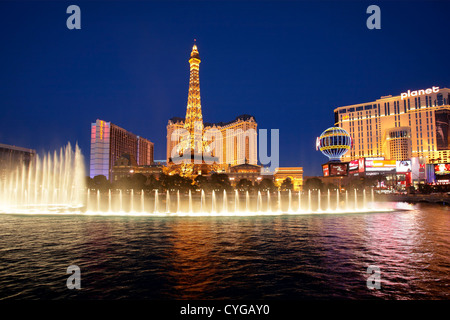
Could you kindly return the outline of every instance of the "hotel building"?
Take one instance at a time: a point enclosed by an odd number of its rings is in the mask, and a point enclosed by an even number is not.
[[[153,164],[154,144],[148,140],[132,133],[112,123],[97,119],[96,122],[91,124],[91,141],[90,164],[90,178],[99,175],[104,175],[108,179],[112,179],[112,169],[116,162],[122,155],[127,154],[133,156],[136,160],[138,165],[145,166]]]
[[[400,161],[415,158],[423,159],[427,163],[447,163],[450,159],[450,142],[449,138],[450,122],[450,89],[446,88],[433,87],[426,89],[406,92],[396,96],[384,96],[374,101],[339,107],[334,109],[335,119],[335,125],[344,129],[352,136],[352,147],[340,160],[346,162],[363,158],[380,157]]]
[[[273,180],[273,175],[268,175],[262,174],[261,166],[246,163],[237,165],[231,167],[227,173],[226,173],[229,178],[231,186],[236,187],[239,182],[243,179],[250,181],[254,186],[261,182],[264,179],[268,179]]]
[[[215,135],[215,146],[211,152],[211,157],[217,157],[219,166],[233,166],[247,163],[253,165],[257,165],[257,124],[253,116],[247,115],[241,115],[234,120],[226,123],[222,122],[216,123],[204,123],[204,127],[205,131],[211,130],[213,133],[216,129],[220,134]],[[167,163],[170,163],[171,151],[182,141],[183,137],[175,130],[184,128],[184,118],[178,118],[176,117],[169,120],[167,127]]]

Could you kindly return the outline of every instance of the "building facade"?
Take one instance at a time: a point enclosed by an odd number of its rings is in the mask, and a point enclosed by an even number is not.
[[[210,151],[211,156],[218,158],[218,163],[224,168],[228,166],[232,166],[247,163],[257,165],[257,124],[253,116],[247,115],[241,115],[234,120],[226,123],[222,122],[218,123],[205,123],[205,132],[211,132],[211,137],[204,137],[214,143],[209,145],[212,147]],[[167,163],[171,158],[171,153],[181,141],[184,138],[179,134],[184,126],[184,119],[175,117],[169,120],[167,127]]]
[[[255,165],[257,164],[257,124],[253,116],[247,115],[238,116],[235,120],[230,122],[208,123],[203,123],[202,111],[200,99],[199,70],[200,59],[197,47],[194,44],[189,61],[190,65],[190,75],[188,101],[185,118],[175,117],[169,120],[167,126],[167,149],[166,156],[168,165],[173,164],[173,158],[187,152],[198,154],[210,157],[219,167],[219,171],[225,171],[228,166],[248,163]]]
[[[236,187],[239,182],[243,179],[250,181],[254,186],[259,183],[264,179],[268,179],[272,180],[274,176],[270,175],[263,175],[260,166],[247,163],[241,164],[230,167],[229,172],[227,172],[228,178],[229,176],[230,183],[232,187]]]
[[[122,179],[131,177],[135,174],[142,174],[145,176],[154,176],[157,180],[163,173],[163,166],[160,164],[142,165],[138,165],[137,161],[132,155],[128,154],[123,154],[120,158],[116,160],[114,165],[112,169],[112,174],[111,181],[118,181]]]
[[[112,178],[112,169],[116,162],[122,155],[127,154],[132,155],[137,161],[137,165],[149,165],[153,164],[154,144],[150,141],[134,134],[112,123],[97,119],[96,122],[91,124],[91,140],[90,163],[90,178],[99,175],[105,175],[110,181]]]
[[[339,107],[334,110],[335,118],[335,125],[344,129],[352,136],[352,148],[340,160],[346,162],[368,157],[383,157],[387,159],[402,161],[416,157],[422,159],[427,163],[435,163],[448,162],[450,158],[449,130],[450,126],[450,89],[435,87],[413,91],[409,90],[397,96],[385,96],[375,101]]]

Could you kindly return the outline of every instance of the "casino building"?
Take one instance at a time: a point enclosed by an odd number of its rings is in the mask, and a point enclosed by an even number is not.
[[[434,86],[430,88],[405,92],[395,96],[384,96],[374,101],[339,107],[334,109],[335,125],[344,129],[349,133],[352,139],[352,145],[348,153],[342,156],[341,161],[348,164],[348,176],[375,175],[381,175],[407,186],[420,184],[426,181],[432,183],[450,183],[450,175],[439,169],[450,162],[450,142],[449,138],[450,122],[450,89]],[[324,174],[332,176],[331,171],[324,169]]]
[[[386,159],[402,161],[416,157],[424,160],[425,163],[445,163],[450,161],[450,142],[449,138],[450,122],[450,89],[435,87],[407,92],[397,96],[384,96],[374,101],[339,107],[334,109],[335,125],[345,129],[352,137],[353,145],[349,152],[342,157],[341,161],[348,162],[362,158],[384,157]]]
[[[204,122],[204,130],[207,131],[211,129],[219,132],[214,148],[211,153],[212,157],[217,157],[218,163],[225,167],[248,163],[253,165],[257,165],[257,124],[253,116],[244,114],[235,118],[234,120],[229,122],[210,123]],[[182,135],[177,135],[176,130],[184,128],[185,118],[174,117],[169,119],[167,127],[167,162],[171,162],[171,152],[182,139]]]

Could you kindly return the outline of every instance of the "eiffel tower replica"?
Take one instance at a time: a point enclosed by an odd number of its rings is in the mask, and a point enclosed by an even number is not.
[[[208,142],[203,140],[204,130],[200,95],[199,66],[201,62],[196,44],[194,44],[189,60],[190,66],[190,74],[188,98],[186,114],[184,122],[184,129],[188,132],[182,138],[178,148],[177,153],[183,158],[182,163],[176,164],[170,161],[169,166],[169,170],[172,174],[177,173],[181,175],[190,177],[200,175],[208,175],[212,171],[216,171],[218,166],[218,158],[205,155],[205,151],[209,154],[209,149]]]

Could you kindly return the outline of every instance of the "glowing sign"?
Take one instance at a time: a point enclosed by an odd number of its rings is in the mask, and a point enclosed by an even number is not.
[[[100,121],[100,138],[102,141],[103,137],[103,121]]]
[[[326,164],[322,166],[323,172],[323,176],[325,177],[329,176],[329,168],[327,164]]]
[[[366,170],[367,171],[395,171],[396,169],[396,160],[367,160],[367,158],[365,162]]]
[[[445,175],[450,174],[450,164],[438,164],[436,165],[435,166],[435,174],[438,175]]]
[[[351,162],[350,160],[349,167],[349,171],[356,170],[358,169],[358,165],[359,161],[357,160],[352,160]]]
[[[337,164],[331,163],[329,165],[329,176],[346,176],[348,173],[348,168],[347,163],[341,163]]]
[[[358,166],[359,170],[357,170],[361,173],[363,173],[365,169],[365,160],[364,158],[360,158],[358,161]]]
[[[433,86],[432,88],[424,89],[413,91],[408,90],[406,93],[401,93],[401,100],[405,99],[404,98],[417,96],[419,95],[435,93],[439,92],[439,87],[437,87]]]
[[[399,173],[411,172],[412,168],[412,165],[410,160],[405,160],[403,161],[397,161],[396,164],[396,171]]]
[[[405,175],[405,184],[408,186],[410,186],[412,182],[412,174],[411,172],[407,172]]]

